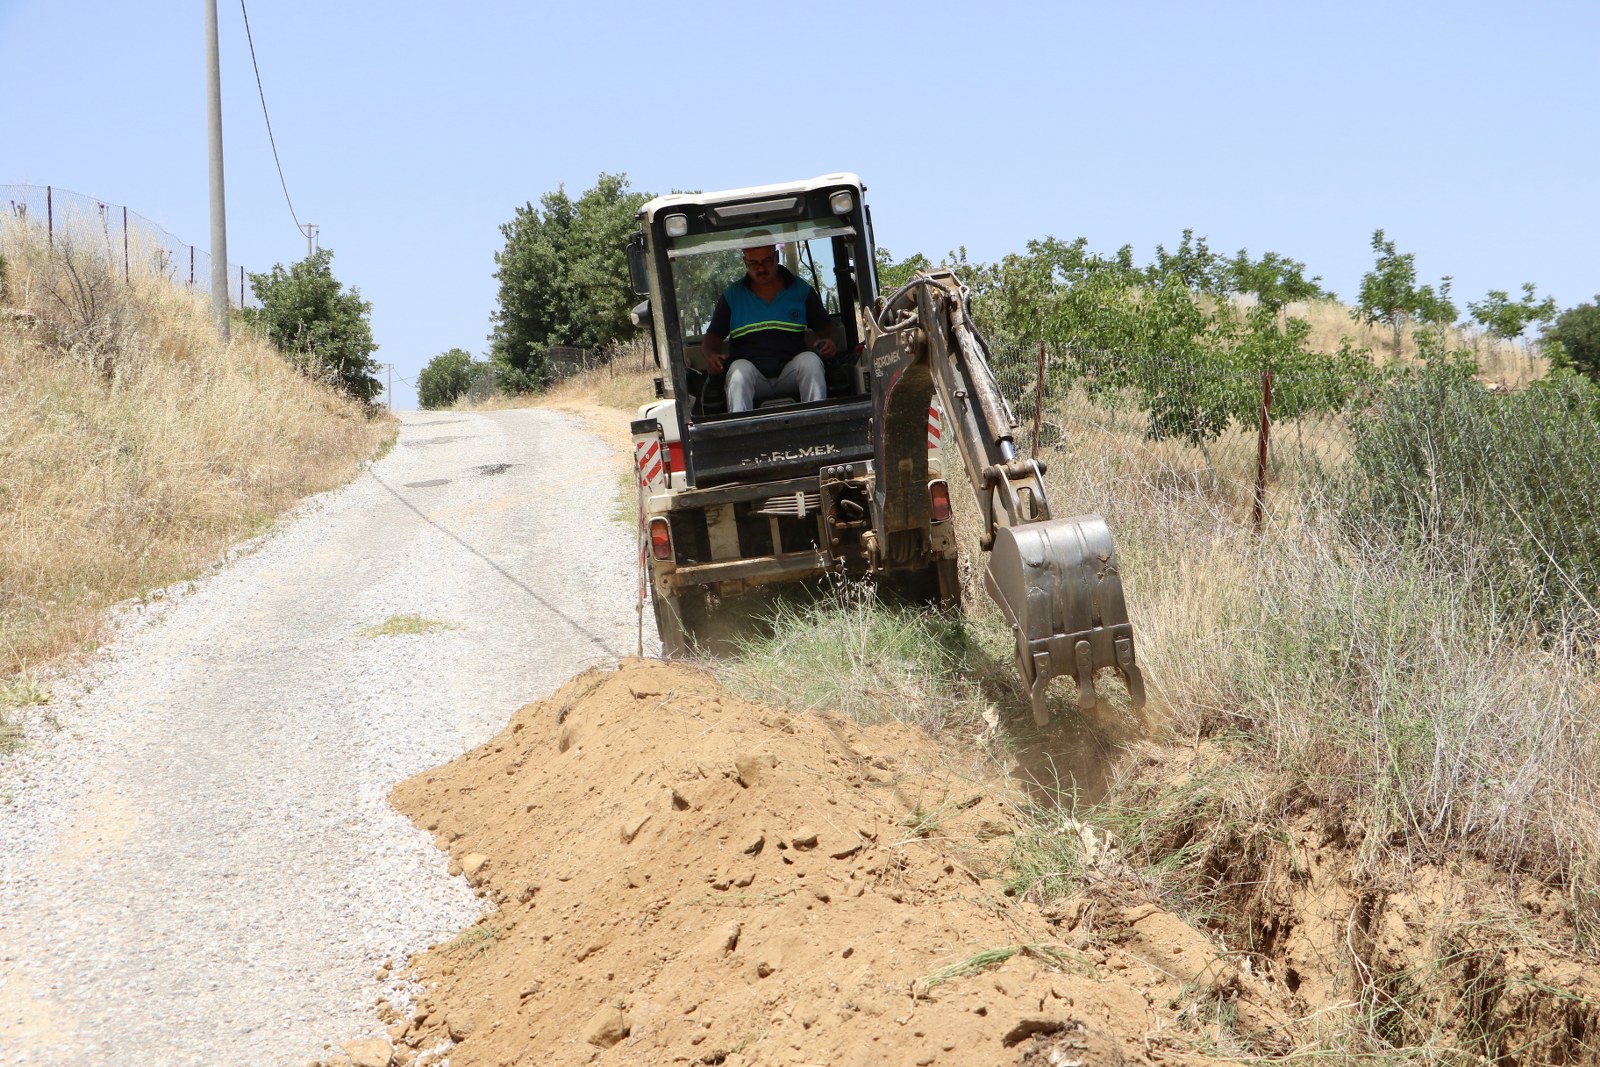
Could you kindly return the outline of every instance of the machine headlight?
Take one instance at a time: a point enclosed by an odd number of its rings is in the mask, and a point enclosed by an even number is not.
[[[830,196],[830,207],[835,215],[848,215],[854,208],[854,199],[852,193],[848,191],[839,191]]]
[[[666,217],[664,223],[665,232],[670,237],[681,237],[686,235],[688,231],[688,221],[685,214],[674,214]]]

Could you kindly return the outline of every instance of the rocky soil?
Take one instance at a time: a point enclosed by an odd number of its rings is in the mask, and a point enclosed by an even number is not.
[[[951,773],[926,737],[904,726],[863,728],[828,715],[792,716],[737,699],[695,668],[630,660],[618,670],[583,674],[550,698],[521,708],[501,735],[445,766],[416,776],[395,789],[393,803],[429,832],[495,911],[416,961],[415,974],[430,990],[411,1011],[389,1013],[399,1062],[418,1064],[815,1064],[1164,1063],[1202,1061],[1203,1032],[1179,1015],[1196,990],[1226,1002],[1258,1028],[1274,1025],[1275,995],[1201,936],[1149,901],[1113,893],[1050,915],[1010,894],[1001,875],[1017,818],[1008,801]]]

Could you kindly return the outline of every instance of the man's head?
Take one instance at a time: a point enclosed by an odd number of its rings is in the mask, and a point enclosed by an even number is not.
[[[743,261],[750,278],[755,281],[765,281],[775,277],[778,266],[778,257],[776,247],[769,245],[757,247],[743,249]]]

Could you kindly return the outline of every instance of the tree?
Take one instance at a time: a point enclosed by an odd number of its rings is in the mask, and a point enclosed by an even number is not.
[[[1552,325],[1543,330],[1541,342],[1557,365],[1575,370],[1600,382],[1600,294],[1593,303],[1580,304],[1561,313]]]
[[[649,194],[628,191],[626,175],[600,174],[595,186],[573,201],[562,187],[541,197],[539,207],[527,202],[501,230],[506,247],[495,256],[499,286],[498,305],[491,318],[490,358],[502,370],[508,387],[517,392],[542,388],[547,379],[545,351],[555,344],[597,348],[626,337],[632,330],[628,315],[634,301],[627,270],[625,245],[637,212]]]
[[[876,270],[880,295],[886,297],[908,281],[914,274],[934,269],[931,263],[922,253],[916,253],[904,261],[896,261],[890,251],[881,245],[875,249]]]
[[[1468,302],[1467,306],[1473,320],[1494,336],[1507,340],[1518,339],[1532,323],[1550,321],[1556,314],[1555,298],[1549,297],[1542,301],[1536,301],[1536,286],[1532,283],[1523,283],[1522,288],[1523,298],[1513,303],[1506,291],[1489,290],[1483,302]]]
[[[331,272],[332,249],[321,249],[286,269],[278,263],[267,273],[249,275],[252,290],[262,307],[243,311],[245,320],[256,327],[304,373],[329,382],[355,398],[370,403],[383,389],[375,374],[378,365],[371,357],[378,347],[373,341],[369,318],[371,307],[354,287],[347,291]]]
[[[1226,288],[1226,261],[1210,251],[1206,237],[1195,238],[1193,229],[1184,229],[1179,246],[1171,254],[1160,243],[1156,246],[1154,262],[1146,268],[1146,280],[1151,285],[1162,286],[1178,282],[1194,292],[1220,293]]]
[[[1415,309],[1415,315],[1420,321],[1442,329],[1458,319],[1459,311],[1450,296],[1453,280],[1450,276],[1444,276],[1436,292],[1432,286],[1424,285],[1419,289]]]
[[[435,409],[447,407],[458,399],[471,385],[474,373],[474,362],[470,354],[461,348],[454,348],[434,357],[418,375],[418,392],[420,405],[425,409]]]
[[[1322,288],[1320,275],[1306,278],[1306,264],[1270,251],[1257,260],[1251,260],[1247,249],[1241,249],[1226,265],[1227,289],[1238,294],[1254,294],[1259,304],[1277,313],[1291,302],[1332,299],[1335,295]]]
[[[1450,297],[1451,279],[1445,276],[1437,290],[1428,284],[1418,288],[1414,254],[1398,253],[1394,242],[1386,238],[1384,229],[1374,231],[1371,246],[1377,257],[1373,270],[1364,275],[1361,282],[1355,317],[1368,323],[1382,323],[1394,331],[1394,355],[1399,356],[1403,329],[1407,322],[1415,319],[1439,325],[1453,321],[1458,313]]]

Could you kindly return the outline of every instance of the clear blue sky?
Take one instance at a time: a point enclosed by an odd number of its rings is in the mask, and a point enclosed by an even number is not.
[[[1355,292],[1377,226],[1415,255],[1423,281],[1453,274],[1458,303],[1532,280],[1566,307],[1600,293],[1600,74],[1600,0],[1499,3],[970,3],[862,4],[654,3],[356,3],[256,0],[250,21],[283,167],[299,218],[319,223],[337,275],[371,302],[379,360],[396,365],[398,407],[415,406],[410,381],[433,355],[455,346],[483,355],[495,296],[493,254],[516,207],[562,185],[577,195],[602,171],[626,172],[634,189],[723,188],[853,169],[866,179],[880,239],[898,256],[967,247],[973,259],[995,259],[1038,236],[1086,237],[1097,251],[1131,243],[1141,260],[1191,226],[1217,250],[1276,251],[1302,260],[1341,296]],[[130,207],[195,245],[208,245],[203,6],[82,0],[0,0],[0,183],[51,184]],[[268,147],[238,0],[219,0],[230,259],[257,270],[304,255]]]

